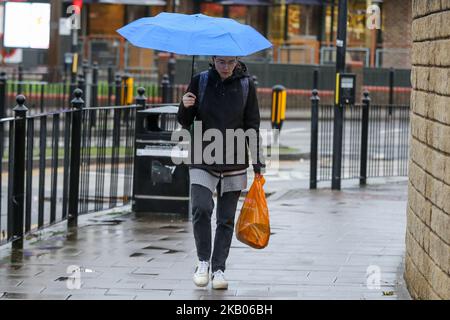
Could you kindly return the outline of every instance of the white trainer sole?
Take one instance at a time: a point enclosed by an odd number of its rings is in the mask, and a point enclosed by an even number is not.
[[[213,279],[212,284],[212,289],[219,290],[227,290],[228,288],[228,283],[226,282],[222,282],[214,281]]]
[[[198,277],[194,276],[193,279],[194,284],[198,287],[203,287],[207,286],[209,282],[209,278],[208,276],[202,277]]]

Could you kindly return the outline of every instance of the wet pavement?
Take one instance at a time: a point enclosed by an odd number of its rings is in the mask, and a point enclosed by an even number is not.
[[[127,207],[80,217],[78,229],[67,231],[65,223],[53,226],[40,233],[29,236],[23,251],[13,252],[9,245],[0,249],[0,299],[185,299],[189,300],[222,299],[409,299],[404,287],[402,274],[405,241],[407,186],[406,179],[387,179],[363,188],[348,183],[341,193],[323,189],[313,191],[307,190],[307,180],[268,175],[266,189],[269,193],[268,201],[272,234],[268,247],[262,250],[252,249],[234,239],[227,264],[226,276],[229,281],[229,290],[216,292],[209,287],[197,289],[191,280],[196,258],[191,222],[186,218],[150,214],[137,216]]]

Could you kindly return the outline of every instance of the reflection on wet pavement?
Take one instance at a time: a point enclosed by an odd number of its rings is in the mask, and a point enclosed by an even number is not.
[[[200,289],[195,287],[191,280],[196,258],[191,222],[187,217],[160,215],[136,215],[128,211],[105,214],[98,213],[80,217],[79,227],[67,230],[64,224],[28,236],[24,250],[0,249],[0,299],[372,299],[399,299],[397,288],[401,280],[399,273],[403,262],[407,187],[406,181],[389,185],[352,189],[337,193],[326,190],[312,191],[301,189],[278,193],[268,198],[272,232],[269,246],[262,250],[251,249],[234,238],[227,266],[226,275],[230,283],[229,290],[222,292],[212,291],[209,287]],[[382,272],[379,289],[372,290],[367,287],[367,272],[369,266],[378,266]],[[388,296],[382,292],[393,292]]]

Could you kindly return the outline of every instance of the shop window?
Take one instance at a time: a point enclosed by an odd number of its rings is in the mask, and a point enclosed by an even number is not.
[[[201,13],[202,13],[209,16],[216,17],[223,17],[223,9],[222,5],[213,3],[202,3],[201,6]]]
[[[356,47],[364,47],[368,45],[368,41],[370,41],[370,33],[366,27],[366,14],[367,4],[366,0],[350,0],[348,3],[348,28],[347,32],[348,36],[348,45]],[[327,6],[326,9],[325,28],[326,40],[328,41],[330,37],[332,14],[332,10],[331,6]],[[338,21],[338,8],[336,5],[334,12],[333,40],[335,41],[336,37]]]
[[[230,6],[229,9],[229,18],[231,18],[241,23],[246,24],[247,22],[247,7],[243,6]]]
[[[268,35],[271,40],[275,42],[282,42],[284,39],[284,22],[285,6],[277,5],[275,6],[270,7],[269,12],[269,33]]]
[[[89,34],[117,35],[116,30],[124,25],[124,6],[112,4],[113,5],[97,4],[90,4],[89,9]],[[106,20],[109,23],[105,23]]]
[[[289,5],[288,8],[288,31],[289,39],[294,38],[300,35],[301,33],[300,22],[301,10],[301,6],[299,5]]]

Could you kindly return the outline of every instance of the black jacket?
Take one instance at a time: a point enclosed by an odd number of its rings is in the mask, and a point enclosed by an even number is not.
[[[200,108],[199,107],[199,81],[200,75],[194,76],[188,87],[187,92],[192,92],[197,97],[195,105],[186,109],[181,101],[178,112],[178,121],[185,128],[189,128],[194,120],[202,122],[203,132],[209,129],[217,129],[221,131],[225,145],[225,129],[255,129],[257,133],[258,143],[258,157],[252,153],[253,163],[253,168],[255,172],[259,173],[264,165],[264,160],[260,149],[261,139],[259,132],[260,122],[260,116],[255,86],[250,78],[244,63],[239,62],[234,71],[232,76],[222,82],[219,74],[213,66],[209,69],[208,80]],[[202,160],[202,164],[191,164],[191,167],[207,169],[213,170],[221,172],[238,170],[248,168],[249,164],[248,149],[246,144],[245,157],[245,163],[239,163],[236,156],[237,152],[235,142],[234,155],[235,161],[231,164],[225,163],[226,155],[226,151],[224,147],[223,152],[224,164],[205,164]],[[241,80],[244,76],[249,78],[249,88],[248,93],[247,102],[244,106]],[[202,153],[206,146],[213,142],[204,142],[202,145]],[[253,151],[255,148],[249,148]]]

